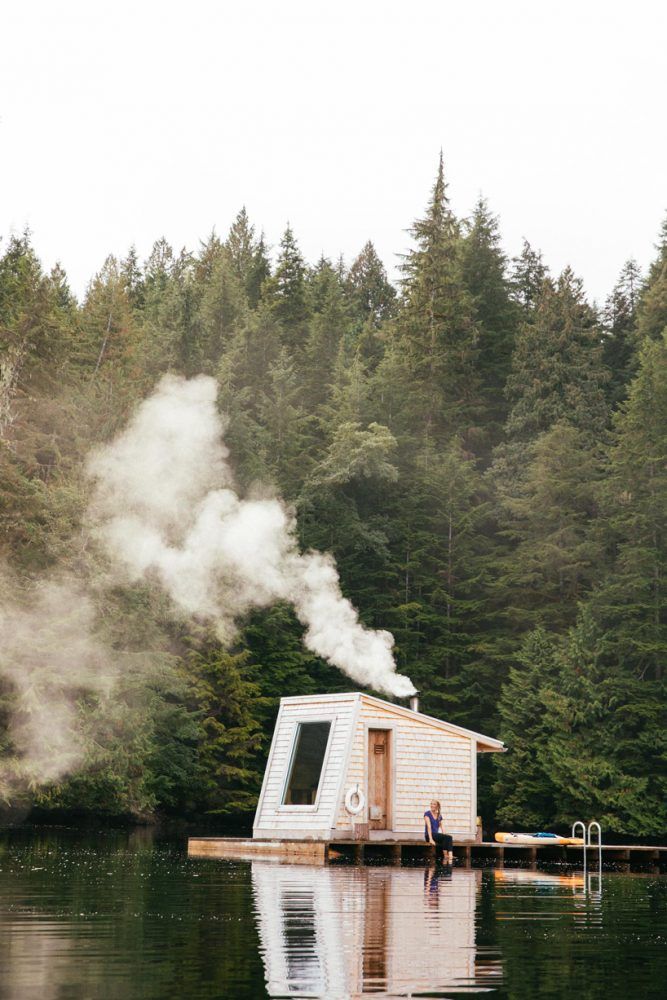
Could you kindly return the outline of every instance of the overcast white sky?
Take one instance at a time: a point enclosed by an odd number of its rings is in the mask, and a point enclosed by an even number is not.
[[[482,191],[500,216],[506,250],[516,253],[523,235],[542,250],[552,270],[571,263],[594,298],[604,299],[628,255],[647,266],[667,203],[665,103],[666,8],[659,0],[409,0],[328,0],[159,0],[21,0],[0,10],[0,235],[31,227],[36,248],[48,266],[60,258],[78,293],[109,252],[123,254],[132,242],[144,257],[157,237],[192,248],[215,227],[222,236],[243,203],[274,246],[289,219],[308,259],[342,252],[349,262],[370,236],[390,269],[407,245],[406,228],[424,208],[442,145],[454,210],[466,215]]]

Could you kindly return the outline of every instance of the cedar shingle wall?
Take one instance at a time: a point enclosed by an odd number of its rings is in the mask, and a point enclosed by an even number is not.
[[[415,719],[362,700],[347,774],[342,793],[358,782],[362,788],[366,788],[366,769],[365,722],[370,728],[388,722],[396,724],[392,736],[396,780],[393,810],[393,830],[399,833],[414,834],[423,832],[423,815],[433,797],[441,802],[446,832],[459,836],[473,836],[475,831],[472,825],[471,780],[472,755],[476,750],[470,738],[441,730],[423,721],[415,714]],[[344,800],[339,803],[336,825],[337,830],[351,831],[352,819],[344,809]],[[364,816],[357,816],[355,822],[363,822]]]

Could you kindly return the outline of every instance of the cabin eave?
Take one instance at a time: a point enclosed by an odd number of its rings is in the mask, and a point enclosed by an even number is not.
[[[475,740],[478,752],[486,753],[491,752],[503,752],[507,749],[503,741],[434,717],[421,712],[415,712],[411,709],[396,702],[390,702],[364,692],[351,692],[342,694],[324,695],[290,696],[281,699],[281,704],[335,701],[339,701],[344,698],[368,704],[375,704],[386,711],[388,709],[400,716],[412,718],[416,717],[425,724]]]

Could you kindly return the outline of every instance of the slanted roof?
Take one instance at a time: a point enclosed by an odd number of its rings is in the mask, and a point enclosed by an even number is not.
[[[397,703],[384,700],[363,692],[350,692],[342,694],[294,696],[281,699],[282,702],[315,702],[340,701],[344,699],[353,699],[371,705],[377,705],[398,715],[413,719],[417,717],[423,724],[476,740],[478,752],[504,752],[506,748],[503,742],[499,740],[462,727],[413,710]]]

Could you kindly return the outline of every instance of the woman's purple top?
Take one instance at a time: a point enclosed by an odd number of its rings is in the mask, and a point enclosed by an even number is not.
[[[424,817],[430,822],[432,836],[434,840],[436,835],[440,832],[440,826],[442,822],[442,817],[436,818],[429,809],[424,813]],[[430,840],[425,828],[425,840]]]

